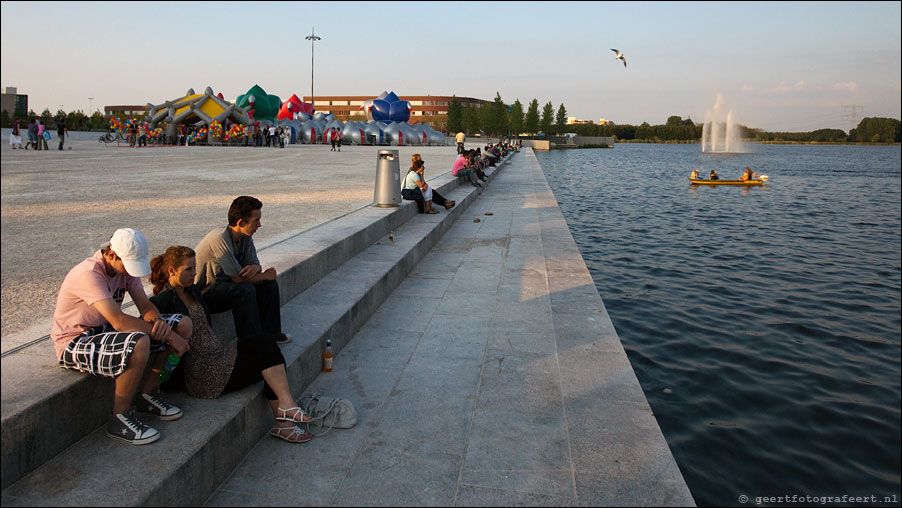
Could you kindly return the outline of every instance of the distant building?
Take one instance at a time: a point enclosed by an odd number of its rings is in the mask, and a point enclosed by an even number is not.
[[[366,100],[375,99],[376,95],[354,96],[323,96],[317,95],[315,98],[314,107],[317,112],[328,113],[334,113],[337,120],[346,120],[353,115],[362,115],[366,114],[360,109]],[[455,97],[449,96],[399,96],[399,99],[409,101],[411,106],[411,116],[410,123],[416,123],[420,121],[429,122],[437,117],[447,117],[449,102]],[[471,105],[480,108],[493,102],[469,97],[457,97],[458,101],[465,106]],[[310,102],[310,96],[305,96],[301,99],[305,102]]]
[[[146,115],[148,110],[146,105],[116,105],[112,106],[104,106],[104,118],[108,120],[114,117],[129,118],[138,117],[142,117]]]
[[[26,118],[28,113],[28,95],[22,94],[17,94],[17,87],[6,87],[4,91],[0,96],[0,110],[6,111],[10,118]]]
[[[591,120],[582,120],[578,119],[575,117],[568,117],[567,121],[567,125],[579,125],[592,124],[595,123]]]
[[[598,123],[598,125],[606,125],[611,124],[612,126],[614,122],[606,120],[605,118],[601,118]]]

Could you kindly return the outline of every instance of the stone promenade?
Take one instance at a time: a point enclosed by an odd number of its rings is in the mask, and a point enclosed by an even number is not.
[[[334,372],[320,374],[306,391],[350,399],[358,410],[359,424],[351,430],[335,430],[304,445],[291,445],[266,436],[209,499],[207,505],[303,506],[314,505],[455,506],[572,505],[695,505],[633,371],[609,317],[531,149],[524,149],[497,175],[485,191],[336,357]],[[304,327],[291,318],[298,305],[295,300],[283,306],[283,322],[288,332]]]

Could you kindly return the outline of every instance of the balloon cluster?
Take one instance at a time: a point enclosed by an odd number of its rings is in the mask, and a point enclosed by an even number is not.
[[[110,119],[110,130],[113,131],[120,131],[124,130],[124,126],[120,118],[119,117],[115,117]]]
[[[242,137],[244,134],[244,127],[239,124],[233,124],[229,131],[225,135],[225,140]]]
[[[164,138],[164,132],[162,128],[160,127],[155,128],[150,134],[153,139],[157,141],[162,141]]]
[[[212,137],[217,138],[222,137],[222,125],[217,121],[215,120],[210,124],[209,131]]]
[[[197,132],[197,139],[199,140],[203,139],[207,136],[208,130],[207,126],[202,126]]]

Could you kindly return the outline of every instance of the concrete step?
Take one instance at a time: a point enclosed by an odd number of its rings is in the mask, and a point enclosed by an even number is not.
[[[270,428],[268,406],[257,385],[213,400],[196,399],[179,392],[166,397],[185,410],[185,417],[174,422],[158,422],[149,417],[146,423],[159,429],[164,437],[150,446],[128,447],[104,437],[112,391],[112,382],[59,369],[54,359],[49,343],[3,359],[3,505],[34,504],[200,504]],[[368,208],[261,250],[261,260],[278,268],[283,302],[283,329],[295,339],[282,347],[292,388],[299,395],[319,373],[324,342],[330,338],[337,354],[382,302],[478,196],[481,191],[448,176],[444,183],[432,182],[443,195],[458,202],[454,209],[434,215],[417,215],[414,202],[406,202],[398,209]],[[388,231],[394,231],[394,241],[387,241]],[[14,385],[7,395],[7,380]]]

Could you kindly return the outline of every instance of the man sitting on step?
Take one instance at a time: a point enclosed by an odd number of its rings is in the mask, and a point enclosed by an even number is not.
[[[195,282],[201,290],[212,314],[232,309],[238,340],[251,340],[263,333],[273,335],[278,343],[290,342],[290,338],[281,331],[280,307],[281,303],[276,271],[273,267],[263,270],[259,262],[252,237],[261,226],[262,202],[252,196],[240,196],[233,201],[228,212],[228,226],[215,228],[195,247],[197,270]]]
[[[140,278],[150,274],[147,240],[140,232],[129,228],[117,230],[107,244],[70,270],[63,282],[59,292],[51,335],[60,366],[94,375],[116,379],[113,412],[107,424],[107,436],[136,445],[149,444],[159,439],[159,432],[134,417],[136,412],[154,415],[164,422],[182,417],[182,410],[165,402],[157,391],[161,380],[159,374],[169,354],[157,354],[165,351],[180,356],[189,350],[187,339],[191,334],[193,325],[189,317],[178,314],[161,315],[144,291]],[[127,291],[140,312],[140,318],[122,313],[121,305]],[[152,370],[135,398],[148,364]]]

